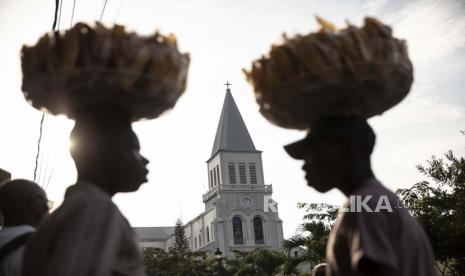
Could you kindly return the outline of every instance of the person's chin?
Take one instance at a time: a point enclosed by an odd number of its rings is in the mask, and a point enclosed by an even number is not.
[[[119,192],[125,193],[134,192],[138,190],[147,180],[146,179],[143,181],[139,181],[136,183],[132,183],[129,185],[125,185]]]
[[[323,193],[327,192],[333,188],[334,188],[333,186],[329,185],[328,186],[328,182],[324,182],[316,180],[312,180],[311,178],[306,178],[308,186],[313,188],[317,191],[321,193]]]
[[[321,193],[325,193],[331,190],[332,188],[333,190],[333,187],[325,186],[312,186],[308,185],[311,187],[312,187],[317,191]]]

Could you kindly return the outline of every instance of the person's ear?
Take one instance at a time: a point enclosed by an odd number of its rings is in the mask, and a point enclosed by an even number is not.
[[[48,203],[45,195],[34,195],[29,198],[29,207],[32,212],[34,215],[34,219],[39,220],[43,217],[42,216],[48,213]],[[35,222],[33,223],[39,223],[37,222],[39,221]]]

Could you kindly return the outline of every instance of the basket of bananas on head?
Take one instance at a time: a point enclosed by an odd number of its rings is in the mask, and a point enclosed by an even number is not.
[[[317,21],[321,27],[319,31],[305,35],[298,35],[292,38],[284,37],[284,42],[280,45],[273,45],[269,54],[253,62],[250,70],[244,70],[248,80],[253,86],[257,102],[260,106],[260,112],[274,124],[287,128],[306,129],[321,118],[336,116],[354,116],[366,118],[381,114],[401,101],[409,92],[413,79],[413,67],[408,55],[405,41],[393,37],[391,28],[374,18],[365,18],[363,27],[357,27],[350,24],[344,29],[339,30],[331,23],[317,16]]]
[[[22,89],[26,98],[35,108],[55,114],[64,114],[73,119],[79,111],[95,106],[116,105],[125,108],[131,115],[131,121],[155,118],[168,109],[172,108],[185,89],[190,58],[188,54],[179,53],[174,35],[164,36],[157,32],[150,36],[140,36],[132,32],[127,32],[123,26],[116,25],[112,28],[107,28],[98,22],[92,26],[78,22],[73,28],[61,33],[57,32],[46,34],[40,38],[36,45],[22,48],[21,54],[23,77]]]

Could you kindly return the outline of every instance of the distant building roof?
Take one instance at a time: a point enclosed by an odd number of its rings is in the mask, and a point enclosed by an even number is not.
[[[257,152],[253,142],[236,104],[232,96],[229,87],[226,91],[226,95],[224,101],[221,116],[218,125],[211,156],[212,157],[219,151],[223,150],[230,151],[253,152]]]
[[[168,239],[174,232],[174,227],[133,227],[134,230],[139,238],[139,241],[163,241],[168,240]]]

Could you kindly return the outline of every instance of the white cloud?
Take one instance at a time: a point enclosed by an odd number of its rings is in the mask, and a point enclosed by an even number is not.
[[[385,21],[393,26],[394,32],[397,37],[405,38],[408,42],[410,56],[415,64],[424,63],[429,63],[435,60],[448,55],[465,46],[465,2],[462,0],[430,0],[404,1],[368,0],[364,6],[366,11],[381,17]]]
[[[381,8],[386,4],[387,0],[367,0],[366,3],[362,5],[363,10],[367,12],[369,14],[376,14],[379,10]]]
[[[421,97],[413,97],[408,99],[394,110],[385,114],[383,120],[389,124],[402,125],[412,125],[422,123],[443,123],[454,122],[460,120],[465,119],[465,108],[442,102],[438,96],[423,96]]]

